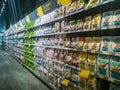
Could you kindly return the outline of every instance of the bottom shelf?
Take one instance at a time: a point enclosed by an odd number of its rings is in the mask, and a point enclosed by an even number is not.
[[[47,78],[48,77],[47,79],[44,75],[40,75],[40,73],[39,73],[36,71],[35,71],[29,67],[23,62],[19,59],[21,58],[15,56],[11,53],[8,53],[13,57],[20,63],[28,70],[34,75],[47,86],[50,88],[52,89],[50,90],[66,90],[66,86],[64,89],[60,89],[56,88],[58,86],[55,84],[56,83],[52,81],[49,74],[48,76],[47,74]],[[94,87],[94,84],[96,88],[93,89],[88,89],[90,90],[97,90],[99,89],[95,89],[99,87],[100,88],[106,88],[107,86],[107,89],[105,90],[114,90],[110,88],[116,88],[113,86],[116,86],[114,84],[118,85],[115,87],[120,88],[119,84],[120,86],[120,82],[116,80],[110,79],[112,78],[107,78],[103,76],[97,75],[95,75],[96,79],[96,82],[98,82],[93,84]],[[80,90],[83,90],[84,86],[82,89],[81,88],[82,86],[81,86],[83,82],[83,86],[86,85],[85,86],[85,90],[89,90],[87,89],[90,88],[94,88],[90,86],[91,85],[85,84],[87,83],[89,82],[86,80],[81,82],[78,82],[81,84],[77,86],[79,87],[76,88],[80,88],[75,90],[79,90],[80,89]],[[55,77],[56,75],[56,77],[60,77],[56,74],[54,75],[54,73],[52,72],[48,72],[52,74],[51,75],[52,75]],[[68,88],[72,88],[75,86],[72,85],[70,86],[68,86]],[[103,87],[101,87],[103,82],[107,85],[103,85]],[[116,90],[118,89],[113,89]],[[93,78],[92,76],[91,78]],[[100,78],[100,82],[99,80]],[[85,83],[84,85],[84,81]],[[112,85],[113,87],[111,87]],[[118,90],[120,90],[119,88]],[[56,79],[57,81],[57,78]],[[63,79],[64,81],[64,78]]]
[[[25,63],[20,60],[20,58],[13,55],[9,53],[18,63],[22,64],[23,68],[24,67],[29,71],[41,81],[49,88],[51,89],[49,90],[56,90],[53,86],[49,84],[47,80],[45,80],[45,78],[40,77],[39,74],[34,71],[32,70],[34,69],[32,69],[26,65],[25,64]]]

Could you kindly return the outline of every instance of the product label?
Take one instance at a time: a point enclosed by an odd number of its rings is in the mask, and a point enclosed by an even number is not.
[[[97,60],[98,69],[98,73],[104,75],[108,75],[109,66],[108,68],[109,64],[109,56],[103,55],[99,55],[98,59]]]
[[[92,38],[91,37],[87,37],[86,36],[85,41],[83,48],[84,51],[92,49],[91,48],[91,44]]]
[[[101,51],[106,52],[111,52],[112,46],[111,48],[112,37],[102,37],[101,46]]]
[[[90,30],[92,19],[92,17],[90,16],[85,18],[84,29],[86,30]]]
[[[112,48],[113,52],[118,53],[120,53],[120,37],[113,37],[113,41]]]
[[[100,29],[100,25],[101,15],[99,14],[95,16],[94,15],[92,22],[92,28],[93,30]]]
[[[109,12],[107,12],[103,13],[102,22],[101,26],[102,25],[101,27],[104,29],[109,28],[112,26],[112,13],[114,12],[111,11]]]
[[[114,17],[113,22],[113,27],[117,28],[115,27],[120,27],[120,9],[116,10],[115,9],[114,14],[113,19]]]

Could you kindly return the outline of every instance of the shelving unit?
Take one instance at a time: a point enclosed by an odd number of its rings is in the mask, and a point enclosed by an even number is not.
[[[17,32],[6,32],[4,41],[6,50],[7,51],[13,55],[11,56],[18,58],[20,62],[22,62],[24,66],[34,73],[43,81],[56,90],[61,90],[67,88],[71,86],[66,87],[61,83],[66,79],[71,83],[68,85],[72,85],[71,88],[72,87],[83,90],[81,86],[81,82],[85,83],[85,90],[88,90],[88,88],[92,88],[92,90],[96,90],[97,86],[97,78],[100,78],[110,82],[111,83],[119,84],[120,80],[118,80],[113,77],[110,76],[112,75],[107,76],[105,75],[99,74],[98,69],[98,56],[102,54],[103,55],[109,56],[109,62],[110,63],[107,63],[109,67],[109,73],[112,71],[111,68],[111,63],[110,61],[112,61],[111,57],[116,56],[116,57],[120,57],[120,52],[109,51],[111,52],[106,52],[100,49],[101,47],[102,39],[103,36],[112,37],[116,36],[120,36],[120,30],[119,32],[120,27],[113,28],[113,27],[105,29],[100,28],[95,30],[94,29],[84,30],[85,29],[79,30],[61,30],[61,25],[60,26],[60,30],[57,32],[51,31],[47,33],[46,32],[40,33],[36,36],[36,31],[40,29],[43,25],[45,30],[45,26],[52,26],[56,23],[58,22],[61,24],[63,20],[64,21],[68,20],[75,20],[89,16],[93,16],[99,13],[102,14],[107,11],[111,10],[115,11],[113,10],[120,8],[118,5],[115,9],[111,7],[106,9],[103,8],[108,7],[111,5],[115,6],[114,5],[120,1],[114,0],[108,0],[107,2],[103,3],[101,3],[93,7],[88,8],[84,8],[80,10],[72,12],[72,13],[66,15],[65,12],[63,16],[56,18],[47,22],[40,22],[40,24],[36,25],[35,26],[33,22],[26,25],[25,24],[25,29],[22,30]],[[71,45],[70,47],[66,45],[64,44],[67,43],[69,43],[69,39],[68,42],[67,42],[66,38],[71,38],[70,43],[72,43],[76,45],[74,41],[74,40],[71,39],[76,39],[80,37],[84,38],[82,46],[84,46],[86,37],[91,37],[93,41],[93,36],[94,37],[99,37],[100,39],[100,44],[98,47],[99,49],[93,51],[92,49],[88,50],[81,49],[75,48],[78,46],[73,46]],[[89,78],[87,79],[81,79],[79,73],[81,73],[84,69],[81,68],[80,64],[84,64],[86,69],[90,72]],[[85,62],[81,62],[80,56],[82,53],[86,53]],[[89,61],[89,55],[91,55],[90,58],[92,58],[92,55],[96,55],[96,57],[92,64]],[[56,46],[56,40],[55,42],[56,37],[58,37],[57,41],[58,40],[63,37],[65,39],[62,39]],[[24,57],[24,60],[20,60],[21,58],[19,57]],[[74,58],[76,61],[76,57],[78,61],[74,63]],[[90,87],[89,83],[90,84],[90,79],[92,82]],[[45,41],[47,37],[47,41],[45,45],[45,42]],[[90,71],[90,68],[95,70],[91,71]],[[62,43],[65,45],[60,45],[62,41]],[[65,59],[62,61],[61,57]],[[68,58],[72,58],[71,59],[67,61]],[[94,41],[90,42],[91,45]],[[93,13],[88,13],[91,12]],[[101,87],[100,85],[99,88]]]

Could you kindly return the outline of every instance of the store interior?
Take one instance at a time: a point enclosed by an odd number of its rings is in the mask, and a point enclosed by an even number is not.
[[[22,77],[27,80],[22,82],[26,84],[25,88],[21,88],[15,89],[14,86],[11,90],[120,90],[120,29],[120,0],[0,0],[1,5],[0,22],[0,67],[1,67],[0,71],[4,70],[4,66],[1,66],[3,61],[4,64],[11,63],[5,70],[9,68],[8,72],[13,71],[14,76],[15,71],[24,76],[25,74],[26,78]],[[30,88],[26,88],[28,83],[29,83]],[[1,90],[10,90],[2,88]],[[0,82],[0,87],[2,84]],[[17,77],[19,78],[19,74]],[[38,85],[39,87],[35,86]],[[36,89],[32,88],[35,87]]]

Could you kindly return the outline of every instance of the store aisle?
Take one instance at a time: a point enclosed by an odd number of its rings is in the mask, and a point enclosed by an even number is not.
[[[0,90],[50,90],[41,82],[28,71],[16,61],[5,52],[4,51],[0,51]]]

